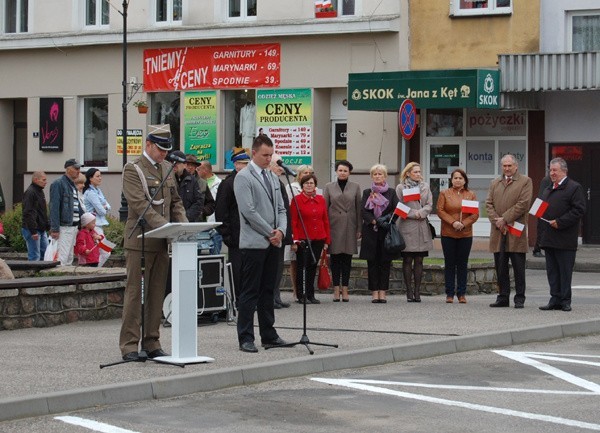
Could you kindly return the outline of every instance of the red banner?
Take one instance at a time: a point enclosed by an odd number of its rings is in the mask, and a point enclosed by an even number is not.
[[[192,47],[144,50],[144,91],[182,91],[198,89],[247,88],[280,87],[280,61],[281,53],[279,44],[257,44],[255,45],[217,46],[205,47]]]

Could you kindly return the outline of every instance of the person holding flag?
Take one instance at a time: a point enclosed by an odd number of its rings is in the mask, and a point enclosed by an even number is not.
[[[368,282],[368,287],[372,294],[372,303],[387,303],[386,297],[390,279],[391,263],[393,259],[397,259],[399,255],[391,254],[384,250],[384,241],[390,224],[395,223],[394,213],[398,200],[394,190],[387,182],[387,168],[381,164],[376,164],[370,168],[372,183],[370,188],[363,190],[361,204],[362,222],[360,259],[367,260]]]
[[[455,293],[460,303],[466,303],[467,266],[473,240],[473,224],[479,219],[479,204],[475,193],[468,188],[468,176],[464,170],[457,168],[450,174],[450,181],[451,187],[440,193],[437,204],[437,214],[441,221],[441,242],[444,255],[445,267],[445,281],[446,303],[453,303]]]
[[[407,302],[421,302],[420,289],[423,273],[423,258],[428,256],[428,251],[433,250],[433,242],[427,217],[432,212],[432,194],[428,184],[422,179],[421,166],[416,162],[409,162],[401,173],[400,182],[396,188],[396,195],[400,201],[410,208],[406,219],[400,220],[399,228],[407,247],[402,251],[403,263],[403,273],[407,296]],[[414,285],[410,283],[414,280]]]
[[[561,158],[553,158],[549,164],[551,184],[542,192],[542,200],[547,203],[547,208],[543,214],[543,219],[547,226],[541,233],[540,248],[545,250],[546,269],[550,290],[551,297],[547,305],[539,307],[543,311],[554,310],[571,311],[571,288],[572,274],[575,261],[581,219],[586,212],[586,198],[582,186],[571,178],[567,177],[568,169],[566,161]]]
[[[528,252],[528,239],[526,231],[526,227],[533,190],[532,179],[518,172],[518,162],[512,154],[507,154],[502,157],[501,162],[502,175],[491,182],[486,201],[486,207],[491,226],[490,240],[489,247],[494,256],[499,292],[496,302],[492,303],[489,307],[509,307],[510,289],[509,258],[513,268],[515,283],[514,308],[524,308],[526,283],[525,276],[526,253]]]

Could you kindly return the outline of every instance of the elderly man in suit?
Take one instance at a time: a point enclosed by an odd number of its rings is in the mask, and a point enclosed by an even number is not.
[[[527,222],[529,209],[531,204],[533,188],[531,178],[518,173],[518,162],[512,154],[506,154],[501,160],[502,176],[493,180],[491,183],[486,201],[486,208],[491,225],[490,244],[490,251],[494,253],[494,258],[499,288],[497,299],[490,307],[509,307],[510,287],[510,280],[508,263],[510,259],[514,271],[515,285],[514,307],[518,309],[524,308],[526,283],[525,276],[526,253],[528,252]],[[511,233],[509,227],[517,227],[516,223],[524,224],[520,234]]]
[[[143,155],[131,163],[126,164],[123,170],[123,192],[128,204],[128,216],[124,232],[124,241],[127,275],[120,335],[120,348],[124,361],[145,361],[146,357],[153,358],[168,355],[161,349],[159,329],[169,264],[169,259],[166,239],[146,238],[144,244],[145,270],[145,324],[144,335],[141,335],[141,272],[142,242],[138,237],[142,229],[137,223],[152,199],[152,204],[143,217],[143,230],[148,231],[158,228],[170,222],[187,222],[186,212],[179,195],[175,176],[169,175],[162,187],[158,189],[163,179],[168,174],[170,166],[164,161],[168,151],[172,148],[170,125],[148,125],[148,132]],[[141,339],[141,352],[137,352]]]
[[[268,169],[273,155],[273,143],[268,136],[257,136],[252,144],[252,161],[236,175],[234,182],[234,192],[238,206],[240,221],[240,236],[239,245],[242,257],[242,285],[239,303],[237,328],[240,350],[251,353],[259,352],[254,343],[254,312],[257,311],[262,346],[266,348],[286,344],[278,335],[274,327],[274,294],[279,256],[278,251],[283,245],[287,223],[286,214],[278,178]]]
[[[566,161],[562,158],[555,158],[550,161],[549,168],[551,183],[541,194],[541,198],[549,204],[543,216],[547,225],[541,234],[540,247],[546,251],[546,268],[551,297],[547,305],[539,307],[543,311],[554,310],[571,311],[571,284],[577,249],[580,221],[586,210],[586,198],[582,186],[571,178],[567,177],[568,169]]]

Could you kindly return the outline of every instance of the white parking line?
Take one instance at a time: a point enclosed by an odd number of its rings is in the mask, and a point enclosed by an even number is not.
[[[600,290],[600,286],[598,285],[575,285],[571,287],[572,289],[589,290]]]
[[[79,426],[95,431],[103,433],[140,433],[130,430],[124,429],[95,421],[82,418],[78,417],[66,416],[61,416],[53,418],[70,424]]]

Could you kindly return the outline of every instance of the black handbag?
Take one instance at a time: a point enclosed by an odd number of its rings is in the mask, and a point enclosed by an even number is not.
[[[387,253],[392,255],[397,254],[404,250],[406,246],[404,239],[399,230],[398,226],[394,223],[390,223],[387,233],[384,240],[384,249]]]

